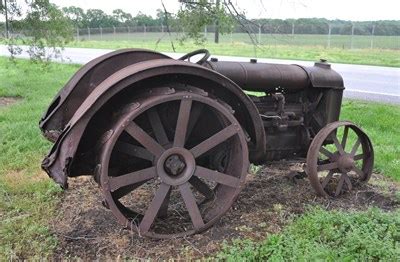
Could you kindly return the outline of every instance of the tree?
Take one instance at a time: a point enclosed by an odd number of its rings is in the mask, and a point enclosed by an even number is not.
[[[12,2],[12,5],[7,5],[7,11],[10,15],[10,24],[13,31],[19,31],[19,34],[12,34],[6,40],[12,58],[23,51],[17,46],[20,44],[29,45],[28,53],[33,61],[49,61],[51,57],[60,55],[60,50],[68,41],[72,40],[72,28],[69,20],[64,15],[62,11],[55,5],[50,3],[49,0],[33,0],[29,1]],[[5,4],[2,8],[2,13],[5,13]]]
[[[121,24],[127,24],[132,23],[133,18],[131,14],[129,13],[124,12],[122,9],[116,9],[114,10],[113,11],[113,18]]]
[[[214,42],[219,43],[219,33],[223,34],[231,32],[235,23],[234,16],[229,11],[225,2],[221,6],[220,0],[216,0],[216,2],[207,0],[180,0],[181,4],[181,8],[177,14],[178,21],[185,33],[184,34],[183,39],[188,38],[192,38],[198,43],[203,42],[206,40],[204,36],[201,32],[205,26],[214,24],[215,28],[215,33]]]
[[[79,7],[73,6],[68,6],[70,7],[66,7],[62,8],[62,10],[65,15],[71,22],[74,26],[75,27],[79,28],[85,26],[86,19],[86,15],[83,9]]]

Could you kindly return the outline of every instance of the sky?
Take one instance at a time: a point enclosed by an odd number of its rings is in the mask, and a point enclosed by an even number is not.
[[[240,10],[245,11],[248,18],[277,18],[281,19],[294,18],[318,18],[337,19],[357,21],[382,20],[400,20],[400,0],[304,0],[231,0]],[[74,5],[82,8],[86,10],[92,8],[101,9],[107,13],[111,14],[112,10],[120,8],[129,13],[136,15],[139,11],[149,15],[155,16],[156,10],[162,8],[161,0],[97,0],[49,0],[53,3],[61,7]],[[179,4],[178,0],[163,0],[166,7],[169,12],[176,12],[179,8]]]

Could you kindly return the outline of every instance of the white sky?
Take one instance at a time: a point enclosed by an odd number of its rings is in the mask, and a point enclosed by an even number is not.
[[[246,12],[248,18],[278,18],[282,19],[291,18],[311,18],[315,17],[320,18],[351,20],[355,21],[376,20],[400,20],[400,0],[232,0],[241,10]],[[62,7],[71,5],[78,6],[86,10],[92,8],[101,9],[110,14],[115,9],[120,8],[135,15],[140,11],[143,13],[155,16],[157,8],[162,9],[161,0],[85,0],[50,0],[55,4]],[[168,11],[173,12],[179,10],[179,4],[178,0],[163,0]]]

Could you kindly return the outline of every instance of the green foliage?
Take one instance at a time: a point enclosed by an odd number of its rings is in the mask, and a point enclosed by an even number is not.
[[[231,32],[235,23],[234,19],[227,11],[223,6],[216,4],[207,0],[201,0],[194,2],[191,1],[187,2],[182,2],[181,8],[177,14],[177,25],[181,26],[180,30],[184,32],[181,38],[180,37],[181,42],[186,40],[189,38],[194,40],[196,44],[202,43],[206,40],[203,33],[205,26],[214,24],[218,29],[219,33],[223,34]]]
[[[230,245],[226,245],[217,258],[229,261],[263,261],[267,260],[276,261],[339,261],[366,261],[375,260],[398,261],[400,257],[400,211],[386,212],[374,209],[363,212],[346,213],[341,211],[326,211],[319,208],[315,208],[293,222],[282,233],[270,235],[264,242],[256,243],[250,240],[236,240]]]
[[[49,60],[53,57],[59,55],[61,49],[67,42],[72,40],[72,27],[68,20],[57,6],[49,2],[49,0],[35,0],[33,1],[27,1],[24,7],[17,5],[13,7],[17,10],[12,12],[16,17],[13,19],[19,19],[15,23],[11,22],[15,30],[23,30],[25,37],[22,38],[17,35],[13,35],[8,39],[6,41],[13,57],[23,51],[15,45],[22,43],[29,46],[28,52],[32,60],[37,61]],[[20,11],[26,8],[25,12]]]

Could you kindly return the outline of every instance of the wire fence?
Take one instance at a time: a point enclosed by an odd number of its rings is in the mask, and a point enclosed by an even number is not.
[[[338,26],[333,26],[328,24],[323,28],[312,25],[298,25],[294,24],[284,27],[278,28],[266,25],[259,25],[253,24],[244,29],[241,27],[234,28],[231,33],[220,35],[219,40],[222,43],[257,43],[263,45],[304,46],[317,46],[327,48],[356,49],[400,49],[400,33],[393,32],[393,35],[382,35],[383,30],[373,24],[366,30],[366,27],[360,28],[354,25]],[[162,25],[158,26],[146,26],[141,26],[84,28],[75,28],[74,33],[75,41],[112,41],[157,42],[157,43],[180,39],[184,32],[176,28],[171,28],[167,33],[167,27]],[[208,42],[212,43],[214,39],[215,26],[205,26],[201,34]],[[29,37],[29,32],[11,32],[11,34]]]

